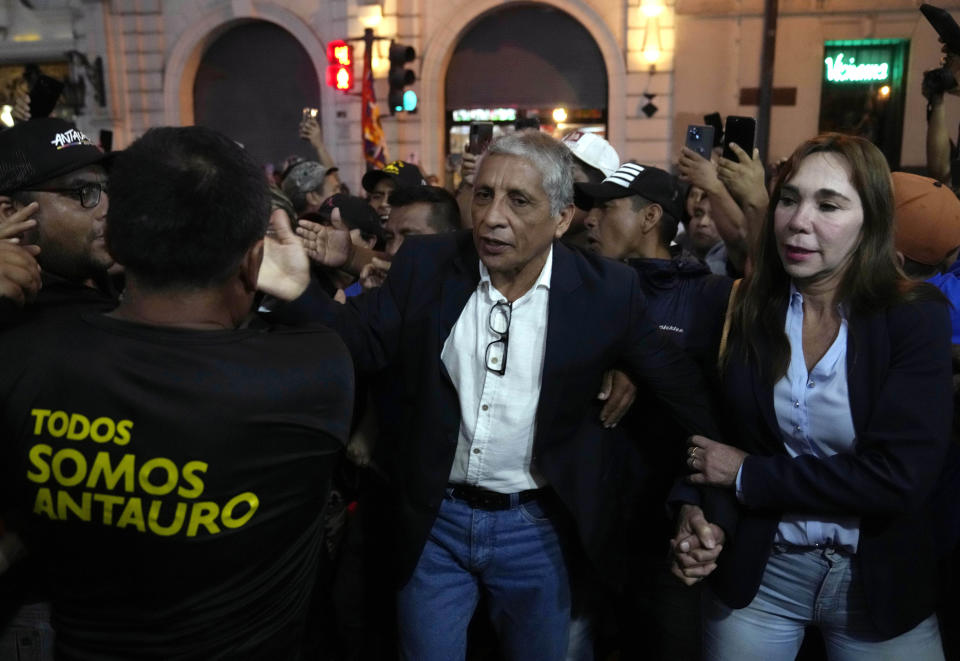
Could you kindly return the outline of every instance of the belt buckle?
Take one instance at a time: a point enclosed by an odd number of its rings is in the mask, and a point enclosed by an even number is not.
[[[500,494],[487,492],[480,492],[477,494],[478,498],[478,509],[495,510],[503,509],[502,505],[502,501],[499,497]]]

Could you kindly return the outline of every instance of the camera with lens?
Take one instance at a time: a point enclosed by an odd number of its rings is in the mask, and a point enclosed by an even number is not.
[[[928,100],[957,88],[958,83],[951,71],[945,67],[941,67],[924,72],[922,84],[922,93]]]

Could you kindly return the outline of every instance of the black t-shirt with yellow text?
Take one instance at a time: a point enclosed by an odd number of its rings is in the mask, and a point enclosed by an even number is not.
[[[0,505],[19,514],[22,535],[49,577],[58,657],[66,659],[295,658],[302,634],[322,537],[321,520],[332,469],[348,433],[353,395],[353,368],[345,346],[333,332],[320,327],[199,331],[143,326],[95,314],[51,324],[25,324],[5,333],[0,340],[0,472]]]

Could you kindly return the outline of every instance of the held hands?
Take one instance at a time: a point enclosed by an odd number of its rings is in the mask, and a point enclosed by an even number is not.
[[[716,560],[722,550],[725,537],[723,530],[707,521],[701,509],[696,505],[684,504],[681,509],[678,520],[676,536],[671,541],[672,564],[671,572],[684,583],[689,586],[699,582],[717,568]]]
[[[339,268],[345,265],[349,261],[353,248],[350,232],[346,230],[339,230],[310,221],[300,220],[296,233],[300,238],[309,258],[322,265],[332,268]]]
[[[627,375],[618,370],[609,370],[603,376],[601,390],[597,395],[598,399],[606,402],[600,414],[601,421],[606,428],[612,428],[620,421],[630,408],[635,400],[637,389]]]
[[[737,475],[744,460],[749,455],[735,447],[713,441],[705,437],[695,435],[688,438],[687,465],[695,472],[686,479],[691,484],[725,487],[734,487]]]
[[[292,231],[285,211],[277,208],[271,215],[264,243],[264,253],[257,284],[258,289],[279,299],[288,301],[296,299],[309,285],[309,260],[301,242]]]

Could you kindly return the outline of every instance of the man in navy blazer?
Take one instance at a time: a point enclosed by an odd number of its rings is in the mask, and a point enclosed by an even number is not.
[[[400,643],[403,656],[418,660],[464,658],[467,626],[482,589],[506,656],[513,659],[564,659],[571,601],[566,562],[582,548],[596,560],[610,538],[620,436],[603,432],[596,397],[604,372],[617,367],[650,389],[689,434],[715,429],[697,366],[659,332],[648,316],[636,273],[625,265],[572,251],[558,242],[573,214],[571,163],[568,149],[541,132],[521,132],[494,141],[482,161],[474,183],[473,232],[408,239],[394,261],[384,286],[339,306],[308,287],[305,265],[289,232],[281,231],[266,255],[264,273],[272,273],[270,262],[287,260],[281,269],[293,276],[277,287],[264,280],[260,287],[290,303],[281,313],[289,319],[320,317],[340,333],[363,372],[391,367],[396,408],[403,416],[383,432],[379,445],[392,447],[395,464]],[[309,245],[314,255],[335,252],[329,245]]]

